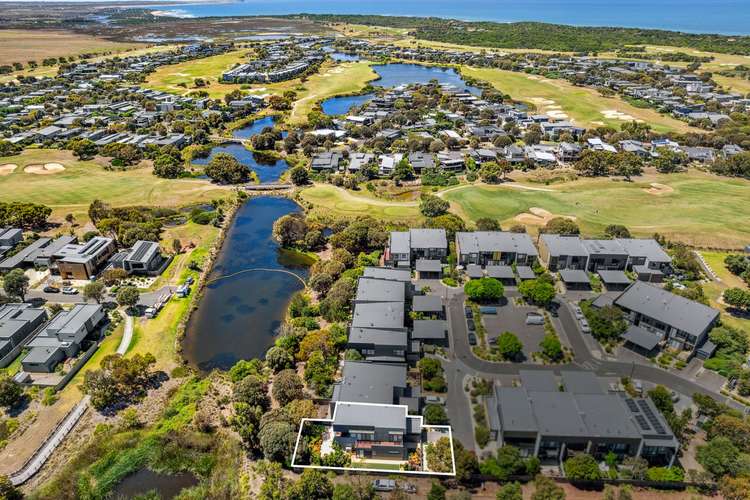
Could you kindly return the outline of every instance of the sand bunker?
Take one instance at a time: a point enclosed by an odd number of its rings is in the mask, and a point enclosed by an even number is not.
[[[5,176],[9,175],[13,172],[18,168],[18,165],[10,163],[6,164],[0,165],[0,176]]]
[[[533,97],[529,99],[533,102],[533,103],[545,106],[556,105],[556,101],[544,98],[538,97]]]
[[[58,163],[45,163],[44,165],[38,164],[29,165],[24,168],[24,172],[28,173],[40,175],[49,175],[59,173],[66,169],[62,164]]]
[[[632,121],[641,122],[644,120],[635,119],[632,115],[626,114],[616,110],[602,110],[602,114],[605,118],[610,119],[614,119],[624,121]]]
[[[547,224],[552,219],[556,217],[564,217],[573,220],[577,219],[572,216],[567,216],[557,215],[538,207],[531,207],[528,212],[522,213],[514,217],[514,220],[520,223],[530,225],[537,225],[542,226]]]
[[[649,188],[645,189],[646,192],[650,194],[659,196],[660,195],[668,194],[674,192],[674,189],[670,186],[658,183],[651,183]]]

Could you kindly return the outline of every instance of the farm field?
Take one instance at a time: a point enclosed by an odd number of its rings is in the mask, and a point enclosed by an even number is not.
[[[68,213],[73,213],[80,225],[87,219],[87,211],[89,203],[97,198],[113,205],[137,205],[180,206],[192,203],[203,202],[226,195],[228,191],[205,180],[189,179],[163,179],[153,176],[150,168],[138,168],[125,171],[108,171],[94,161],[79,161],[68,151],[41,149],[28,149],[19,155],[8,157],[0,157],[0,167],[9,164],[18,166],[11,172],[0,176],[0,190],[3,201],[22,201],[40,203],[50,206],[53,210],[52,218],[60,220]],[[46,175],[29,173],[25,171],[28,166],[56,163],[62,166],[64,170],[49,171]]]
[[[115,42],[84,34],[62,31],[32,30],[11,30],[0,30],[0,65],[18,62],[25,64],[30,60],[34,60],[41,65],[43,59],[52,57],[69,56],[74,56],[84,53],[120,52],[138,47],[142,47],[146,44],[131,42]]]
[[[670,117],[664,116],[651,109],[638,108],[617,97],[603,97],[595,90],[582,87],[577,87],[564,80],[544,78],[540,76],[501,70],[492,68],[477,68],[462,66],[461,71],[463,75],[486,81],[502,92],[508,94],[514,99],[529,102],[536,105],[540,112],[561,118],[569,118],[576,124],[588,127],[606,125],[618,128],[623,123],[634,120],[641,120],[650,124],[655,132],[681,132],[696,131],[685,123]]]
[[[293,124],[306,122],[308,113],[314,108],[316,103],[330,97],[354,93],[359,91],[366,86],[368,82],[377,78],[377,74],[373,71],[368,62],[350,62],[332,66],[324,65],[319,72],[309,77],[302,85],[305,90],[298,93],[298,97],[293,106],[289,120]]]

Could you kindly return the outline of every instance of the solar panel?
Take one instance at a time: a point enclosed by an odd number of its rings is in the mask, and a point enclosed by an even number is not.
[[[646,420],[641,414],[635,416],[635,418],[642,430],[646,431],[650,430],[650,426],[648,424]]]
[[[638,407],[635,402],[635,401],[629,398],[625,400],[628,407],[629,407],[630,411],[634,413],[638,413],[639,411]]]
[[[647,418],[650,423],[657,433],[662,434],[666,434],[665,430],[661,423],[651,408],[646,401],[639,401],[640,406]]]

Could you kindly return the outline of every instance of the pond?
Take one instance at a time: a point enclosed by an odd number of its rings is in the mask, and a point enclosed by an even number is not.
[[[193,158],[193,165],[207,165],[214,156],[219,153],[228,153],[235,157],[239,162],[255,171],[261,183],[276,182],[288,167],[287,161],[275,157],[250,151],[240,143],[227,143],[213,148],[208,158]],[[261,132],[264,128],[274,126],[276,119],[273,115],[256,120],[244,127],[238,129],[233,132],[233,137],[238,140],[247,139]],[[285,136],[287,132],[283,132],[281,136]]]
[[[199,481],[197,477],[190,473],[168,474],[163,474],[144,468],[124,478],[114,489],[111,496],[114,498],[130,498],[141,495],[153,490],[163,499],[170,499],[175,497],[185,488],[189,488],[197,485]]]
[[[401,85],[416,84],[427,84],[432,80],[436,80],[441,84],[449,84],[464,89],[476,95],[481,95],[481,89],[467,85],[460,75],[455,69],[447,67],[431,66],[425,66],[417,64],[407,63],[392,63],[388,64],[373,65],[372,68],[381,78],[372,82],[372,86],[383,87],[393,87]]]
[[[360,57],[355,54],[350,54],[338,52],[333,52],[329,54],[333,60],[339,62],[344,62],[359,61]]]
[[[327,115],[332,116],[345,114],[349,113],[352,108],[361,106],[373,98],[375,94],[362,94],[364,95],[342,96],[338,96],[329,98],[323,101],[321,104],[322,111]]]
[[[226,370],[239,360],[262,357],[271,345],[285,315],[290,298],[296,292],[303,289],[302,283],[291,272],[302,278],[307,278],[310,259],[295,253],[283,251],[272,237],[272,227],[275,220],[287,214],[302,211],[297,204],[286,198],[264,196],[251,199],[239,208],[207,281],[227,276],[207,285],[197,308],[191,315],[183,344],[185,357],[189,363],[203,371],[209,371],[215,368]]]

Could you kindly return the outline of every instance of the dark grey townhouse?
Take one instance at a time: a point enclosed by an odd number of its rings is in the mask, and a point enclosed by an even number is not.
[[[665,274],[671,273],[671,258],[654,239],[617,239],[616,241],[623,247],[628,255],[627,269],[631,270],[637,274],[640,281],[656,282],[661,282]]]
[[[565,236],[553,234],[542,234],[539,240],[539,255],[540,259],[550,271],[555,272],[563,269],[586,270],[588,266],[588,252],[578,236]]]
[[[356,361],[344,361],[341,380],[334,385],[332,401],[381,404],[393,404],[406,405],[411,413],[420,413],[420,387],[410,387],[407,381],[407,365],[402,363],[383,363]]]
[[[483,267],[488,266],[509,265],[530,266],[534,264],[539,254],[529,234],[497,231],[476,231],[474,232],[456,232],[456,252],[458,256],[458,263],[464,266],[475,264]]]
[[[626,393],[609,393],[600,379],[590,372],[580,371],[562,371],[560,381],[549,371],[522,371],[518,374],[522,383],[516,387],[496,387],[494,397],[495,411],[490,412],[491,430],[497,433],[498,442],[519,447],[523,456],[537,456],[544,464],[559,465],[567,458],[578,453],[588,453],[601,461],[610,451],[621,459],[625,457],[641,457],[653,465],[672,465],[679,449],[679,444],[664,418],[649,399],[629,397]]]
[[[628,255],[626,251],[617,240],[593,240],[585,239],[580,241],[585,248],[588,255],[588,259],[586,269],[591,272],[596,272],[600,270],[617,270],[621,271],[626,269],[628,259]]]
[[[6,367],[20,351],[22,345],[48,318],[45,308],[34,308],[30,304],[22,303],[12,303],[0,305],[0,367]],[[8,355],[14,352],[16,355]]]
[[[675,349],[693,353],[706,342],[709,332],[716,325],[720,311],[641,281],[636,281],[614,300],[614,304],[623,310],[631,326],[623,337],[626,341],[648,352],[660,344]]]
[[[388,248],[385,253],[385,261],[394,267],[409,268],[419,260],[429,260],[443,262],[448,254],[448,244],[445,229],[410,229],[406,231],[391,231]]]

